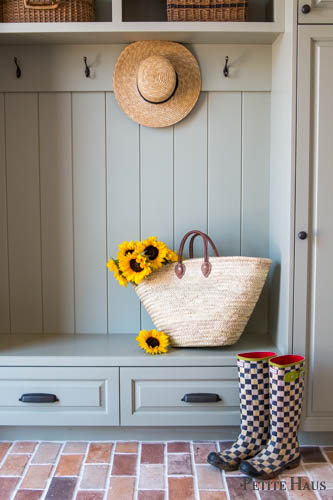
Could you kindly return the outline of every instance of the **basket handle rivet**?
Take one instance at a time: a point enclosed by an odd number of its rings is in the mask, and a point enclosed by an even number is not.
[[[22,73],[20,67],[18,63],[17,57],[14,57],[14,62],[16,66],[16,77],[19,79],[20,78]]]
[[[83,59],[85,66],[85,75],[88,79],[90,76],[90,69],[87,63],[87,57],[84,57]]]
[[[223,71],[225,77],[227,78],[229,75],[229,56],[226,56],[225,61],[225,65]]]

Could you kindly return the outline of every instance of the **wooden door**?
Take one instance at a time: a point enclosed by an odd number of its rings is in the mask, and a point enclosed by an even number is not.
[[[304,26],[299,28],[298,108],[296,190],[295,297],[294,352],[306,355],[308,359],[307,396],[307,415],[311,417],[306,425],[314,430],[333,430],[333,400],[332,395],[333,365],[332,361],[333,347],[332,315],[333,309],[333,137],[332,133],[333,119],[333,93],[332,89],[333,75],[333,26]]]

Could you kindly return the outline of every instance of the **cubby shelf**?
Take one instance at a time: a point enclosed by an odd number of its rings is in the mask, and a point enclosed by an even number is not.
[[[1,24],[0,29],[0,44],[37,44],[41,43],[60,44],[93,44],[126,43],[138,40],[156,39],[171,40],[186,43],[218,43],[241,44],[272,44],[279,34],[283,32],[283,27],[275,22],[271,23],[171,23],[164,22],[160,23],[125,23],[117,24],[109,22],[106,23],[71,23],[43,24],[28,23],[20,24]]]
[[[0,44],[94,44],[125,43],[145,39],[160,39],[177,41],[185,43],[218,43],[241,44],[272,44],[279,34],[284,32],[284,0],[274,0],[274,21],[270,22],[185,22],[145,21],[127,22],[123,20],[122,2],[118,0],[112,0],[112,22],[74,23],[0,23]],[[98,18],[104,17],[101,13]]]

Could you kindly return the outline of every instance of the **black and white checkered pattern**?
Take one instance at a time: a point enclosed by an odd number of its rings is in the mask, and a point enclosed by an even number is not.
[[[285,368],[279,368],[275,366],[270,366],[270,439],[266,447],[258,454],[248,462],[259,472],[265,474],[272,474],[282,468],[288,463],[298,458],[300,454],[297,433],[300,421],[304,384],[304,361]],[[289,378],[287,374],[292,372],[297,378]]]
[[[224,451],[218,454],[222,459],[230,465],[238,465],[240,461],[254,456],[265,446],[268,439],[269,431],[269,359],[247,361],[238,359],[237,364],[238,368],[241,420],[241,431],[238,438],[230,449]]]

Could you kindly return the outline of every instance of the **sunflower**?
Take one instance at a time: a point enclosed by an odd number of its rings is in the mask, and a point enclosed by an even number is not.
[[[118,281],[121,286],[127,287],[127,281],[124,277],[120,271],[118,267],[117,261],[111,259],[110,258],[106,265],[110,271],[110,272],[114,272],[114,275],[115,277]]]
[[[178,260],[178,256],[177,252],[176,252],[172,250],[168,249],[165,259],[165,263],[170,263],[179,261]]]
[[[167,347],[169,344],[169,338],[163,331],[159,332],[154,329],[149,331],[145,330],[141,330],[139,334],[136,338],[141,348],[145,350],[145,352],[153,355],[158,354],[165,353],[168,351]]]
[[[124,256],[119,259],[119,266],[120,270],[123,275],[129,282],[133,282],[137,285],[144,279],[152,272],[152,267],[149,261],[142,255],[135,251]]]
[[[119,245],[118,250],[118,260],[123,257],[134,252],[136,252],[141,253],[143,249],[142,250],[142,246],[141,242],[133,241],[124,241],[123,243]]]
[[[143,248],[143,253],[150,261],[152,266],[152,270],[156,270],[162,267],[168,251],[168,247],[162,241],[157,241],[157,237],[150,237],[142,242]]]

